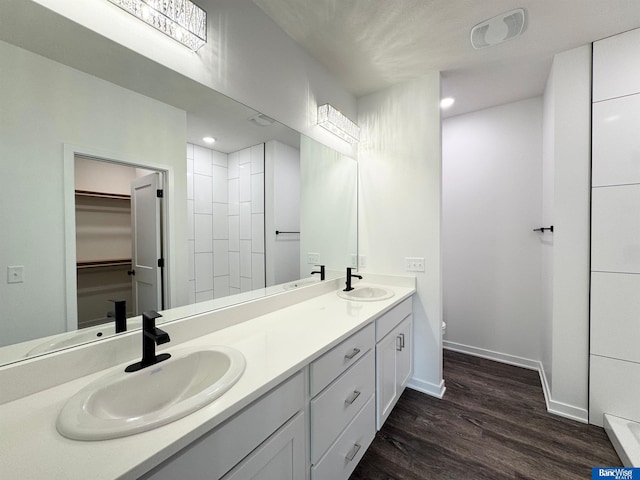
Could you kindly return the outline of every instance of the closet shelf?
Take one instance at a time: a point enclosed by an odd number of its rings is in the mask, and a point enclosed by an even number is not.
[[[123,266],[127,266],[131,265],[132,261],[131,259],[116,259],[112,260],[103,260],[89,261],[77,262],[77,269],[95,268],[102,267]]]
[[[85,197],[104,198],[115,199],[130,200],[131,196],[127,194],[122,194],[101,192],[97,192],[85,190],[75,190],[75,195]]]

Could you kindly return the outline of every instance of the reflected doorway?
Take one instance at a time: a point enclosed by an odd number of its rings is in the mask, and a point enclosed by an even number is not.
[[[163,172],[79,155],[74,155],[74,162],[77,311],[78,329],[85,328],[113,321],[114,304],[111,300],[126,300],[127,317],[136,316],[147,310],[162,310],[164,306],[164,241],[162,232],[164,179]]]

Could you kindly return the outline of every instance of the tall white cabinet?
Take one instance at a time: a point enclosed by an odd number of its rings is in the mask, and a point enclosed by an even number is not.
[[[590,423],[602,426],[604,412],[640,422],[640,408],[637,399],[640,394],[640,120],[640,29],[595,42],[593,51],[592,159],[591,301],[590,368]]]

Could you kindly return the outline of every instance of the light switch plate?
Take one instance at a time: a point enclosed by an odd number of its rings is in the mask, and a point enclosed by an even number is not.
[[[14,283],[24,283],[24,266],[7,266],[7,283],[11,284]]]
[[[405,271],[421,272],[425,272],[425,262],[424,258],[418,257],[405,257]]]

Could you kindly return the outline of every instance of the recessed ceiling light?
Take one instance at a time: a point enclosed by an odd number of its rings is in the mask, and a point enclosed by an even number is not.
[[[451,107],[454,104],[455,100],[454,98],[450,97],[445,97],[447,98],[443,98],[440,103],[440,107],[444,109]]]
[[[206,136],[208,137],[203,137],[203,141],[209,144],[211,144],[215,143],[216,139],[212,137]]]

